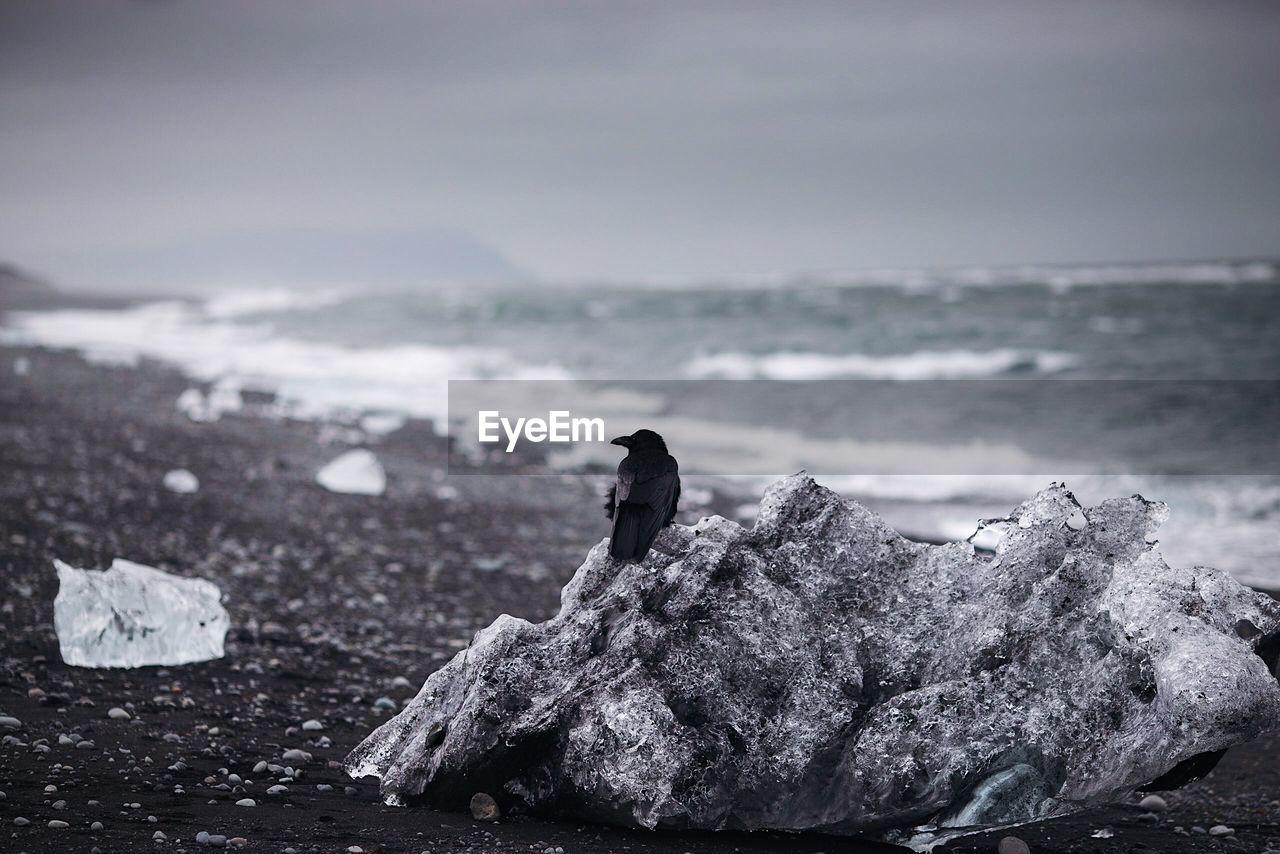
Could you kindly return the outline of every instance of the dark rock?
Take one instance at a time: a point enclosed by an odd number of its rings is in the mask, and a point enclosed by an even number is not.
[[[770,487],[751,531],[718,517],[667,529],[644,564],[616,564],[600,543],[562,592],[561,613],[537,626],[503,614],[427,682],[403,711],[371,734],[346,760],[352,777],[377,776],[388,804],[418,799],[461,811],[463,792],[492,791],[532,811],[647,827],[743,828],[872,833],[918,847],[968,831],[1063,815],[1087,805],[1116,801],[1193,757],[1248,741],[1280,720],[1280,687],[1257,652],[1280,633],[1280,605],[1211,568],[1170,569],[1151,543],[1168,509],[1137,496],[1083,509],[1063,486],[1049,488],[1013,511],[993,559],[980,558],[967,543],[933,546],[907,541],[865,509],[797,475]],[[1235,627],[1243,619],[1260,631],[1247,639]]]
[[[1145,796],[1139,803],[1139,808],[1152,812],[1164,812],[1167,808],[1167,801],[1158,795],[1153,794]]]
[[[1023,840],[1017,837],[1011,836],[1001,838],[997,846],[997,854],[1030,854],[1030,849],[1027,843]]]
[[[482,792],[478,792],[472,796],[468,805],[473,818],[480,821],[497,821],[500,817],[500,809],[492,796]]]

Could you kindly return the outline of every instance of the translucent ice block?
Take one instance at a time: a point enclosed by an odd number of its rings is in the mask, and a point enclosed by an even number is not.
[[[386,486],[386,475],[375,454],[365,449],[355,449],[346,452],[323,467],[316,475],[317,482],[331,492],[366,495],[382,495]]]
[[[54,604],[54,624],[64,662],[74,666],[130,668],[151,665],[176,665],[222,658],[224,651],[224,638],[231,621],[221,602],[221,589],[207,580],[182,578],[131,561],[116,559],[107,571],[80,570],[55,559],[60,585]]]

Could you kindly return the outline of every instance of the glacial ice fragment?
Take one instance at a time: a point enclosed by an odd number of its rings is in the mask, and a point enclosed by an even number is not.
[[[352,777],[378,776],[386,803],[423,801],[462,812],[469,792],[488,791],[502,807],[645,827],[809,830],[879,836],[923,850],[954,835],[1048,818],[1120,798],[1224,748],[1249,741],[1280,723],[1280,687],[1274,675],[1280,604],[1207,567],[1170,568],[1150,542],[1168,509],[1137,496],[1082,509],[1068,490],[1055,484],[1013,510],[991,557],[963,543],[935,546],[908,541],[867,510],[798,475],[769,488],[751,530],[718,517],[666,529],[643,564],[620,564],[608,558],[607,541],[596,545],[562,592],[560,613],[538,625],[503,614],[427,682],[400,713],[370,734],[346,759]]]
[[[316,481],[331,492],[365,495],[380,495],[384,492],[386,484],[385,472],[377,458],[372,452],[366,449],[355,449],[346,452],[325,465],[316,475]]]
[[[199,482],[197,477],[187,469],[176,469],[168,471],[164,476],[163,484],[169,491],[179,494],[188,494],[195,493],[199,488]]]
[[[384,436],[397,431],[404,427],[408,420],[405,414],[397,412],[371,412],[363,416],[359,422],[360,428],[371,435],[378,436]]]
[[[55,559],[60,586],[54,602],[54,624],[64,662],[73,666],[130,668],[151,665],[176,665],[222,658],[224,639],[231,620],[221,604],[222,592],[211,581],[174,576],[157,569],[117,558],[106,571],[81,570]]]
[[[196,387],[189,388],[180,394],[175,403],[176,408],[192,421],[201,422],[217,422],[224,414],[239,411],[243,406],[243,399],[238,381],[233,378],[225,377],[213,383],[207,394]]]

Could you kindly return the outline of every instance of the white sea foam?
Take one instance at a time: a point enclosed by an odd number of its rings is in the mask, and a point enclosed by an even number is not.
[[[441,427],[447,411],[447,382],[451,379],[480,378],[527,379],[569,379],[566,371],[554,365],[531,365],[498,349],[403,344],[372,348],[356,348],[328,342],[278,337],[270,324],[236,322],[225,306],[212,314],[201,306],[178,302],[154,302],[123,310],[71,310],[12,313],[0,339],[8,342],[77,350],[93,361],[135,365],[144,358],[174,365],[197,380],[214,383],[215,395],[221,388],[274,390],[287,404],[288,415],[309,418],[356,415],[367,411],[400,412],[414,417],[433,418]],[[196,395],[183,395],[182,407],[197,418],[213,417],[231,408],[229,400],[196,400]]]
[[[944,351],[923,351],[891,356],[872,356],[861,354],[832,355],[791,351],[784,351],[760,355],[737,352],[729,352],[699,356],[686,367],[686,373],[694,378],[793,380],[816,380],[846,378],[898,380],[954,379],[988,377],[1019,371],[1049,374],[1068,369],[1078,362],[1078,356],[1065,352],[1001,348],[987,351],[956,350]]]
[[[203,303],[203,312],[211,318],[227,319],[268,312],[303,311],[324,307],[341,301],[348,295],[339,289],[325,289],[314,291],[296,291],[284,289],[248,290],[232,290],[213,296]]]
[[[976,266],[951,268],[871,268],[839,271],[835,270],[802,276],[786,273],[760,273],[743,272],[711,279],[704,278],[652,277],[603,283],[618,287],[681,290],[693,289],[736,290],[776,287],[829,286],[891,287],[912,291],[929,291],[959,287],[991,287],[1037,285],[1061,291],[1077,287],[1120,285],[1163,285],[1168,284],[1230,286],[1277,281],[1280,277],[1280,267],[1268,261],[1208,261],[1187,263],[1113,264],[1061,266],[1049,265]],[[592,280],[591,286],[601,286],[600,281]]]
[[[663,436],[679,436],[682,457],[696,461],[697,472],[716,475],[785,474],[800,471],[873,472],[850,480],[837,479],[839,491],[857,491],[853,486],[897,483],[890,478],[964,469],[988,474],[971,476],[970,484],[982,484],[987,477],[1002,475],[1024,478],[1021,485],[1037,484],[1031,493],[1047,484],[1044,477],[1023,477],[1023,472],[1081,471],[1098,468],[1100,462],[1039,458],[1014,445],[1001,442],[966,441],[948,445],[911,441],[887,441],[816,437],[785,428],[660,413],[645,416],[643,423]],[[551,464],[561,471],[573,471],[594,465],[616,465],[617,456],[614,448],[600,443],[575,443],[547,450]],[[629,424],[625,418],[610,412],[598,412],[607,424]],[[942,476],[926,474],[919,488],[929,489],[930,479]],[[947,488],[963,492],[963,476]],[[923,494],[914,500],[927,500]]]

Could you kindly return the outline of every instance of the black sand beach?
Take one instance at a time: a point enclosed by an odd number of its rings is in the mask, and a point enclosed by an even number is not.
[[[0,350],[0,535],[3,549],[0,631],[0,714],[21,721],[0,746],[0,851],[203,851],[194,839],[200,831],[242,839],[249,851],[539,851],[589,852],[874,851],[893,847],[822,835],[643,832],[515,816],[484,824],[464,815],[381,805],[375,781],[348,781],[338,765],[347,752],[480,629],[502,612],[538,621],[555,613],[560,588],[605,530],[597,483],[581,478],[443,478],[444,445],[426,424],[412,423],[376,445],[390,476],[386,494],[378,498],[330,494],[314,483],[315,470],[345,448],[325,425],[233,415],[214,423],[190,423],[173,405],[190,381],[161,366],[103,367],[65,353],[9,348]],[[116,556],[217,582],[233,619],[225,659],[200,665],[127,671],[74,669],[62,663],[53,629],[54,557],[80,567],[104,568]],[[1208,778],[1167,795],[1168,810],[1151,814],[1127,803],[1016,831],[1036,852],[1257,851],[1280,847],[1280,736],[1231,751]],[[283,794],[265,793],[278,780],[252,769],[296,747],[313,756]],[[181,466],[200,477],[198,493],[176,496],[161,486],[164,472]],[[1003,833],[967,838],[946,851],[993,851]],[[19,356],[31,363],[25,377],[12,370]],[[323,731],[300,731],[309,718],[323,722]],[[108,719],[111,708],[124,708],[132,720]]]

